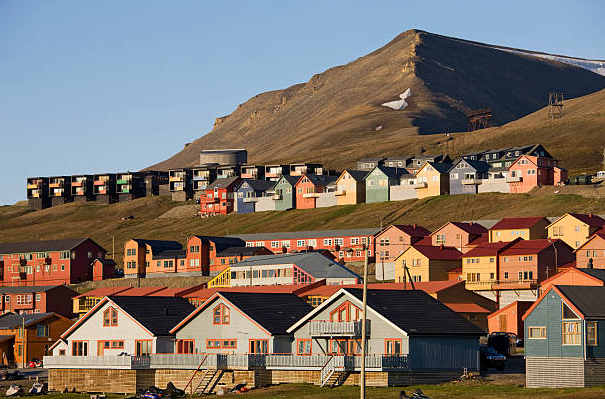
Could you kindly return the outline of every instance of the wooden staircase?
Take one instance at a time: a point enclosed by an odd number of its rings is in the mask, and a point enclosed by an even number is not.
[[[335,370],[328,378],[323,384],[322,386],[331,388],[336,387],[342,385],[350,374],[350,372],[343,370]]]
[[[224,372],[224,370],[218,369],[208,369],[203,375],[200,381],[196,387],[193,391],[193,394],[197,394],[199,395],[212,393],[214,389]]]

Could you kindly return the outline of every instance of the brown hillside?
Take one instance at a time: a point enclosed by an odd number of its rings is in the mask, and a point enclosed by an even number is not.
[[[213,130],[167,160],[151,167],[159,169],[196,165],[201,149],[228,147],[244,147],[248,149],[251,162],[293,161],[298,160],[320,161],[331,167],[348,166],[356,158],[396,150],[402,155],[417,152],[435,143],[436,137],[425,139],[417,135],[466,130],[466,111],[479,108],[492,107],[495,125],[510,122],[539,109],[546,104],[549,90],[563,91],[567,98],[583,96],[605,87],[605,77],[571,65],[503,51],[457,39],[412,30],[403,33],[383,47],[346,65],[335,67],[313,77],[306,83],[293,86],[287,89],[262,93],[242,104],[231,114],[218,120]],[[394,100],[409,87],[412,93],[408,108],[399,112],[379,105],[384,102]],[[374,130],[381,125],[383,130]]]

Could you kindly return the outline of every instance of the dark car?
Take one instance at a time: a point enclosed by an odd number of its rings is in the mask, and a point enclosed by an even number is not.
[[[490,346],[484,345],[480,345],[480,358],[481,370],[486,370],[489,368],[494,368],[500,371],[505,369],[506,360],[506,356],[499,353],[493,348]]]
[[[500,332],[491,333],[488,337],[487,345],[495,349],[499,353],[507,357],[511,356],[511,347],[513,347],[513,343],[512,343],[508,333]]]

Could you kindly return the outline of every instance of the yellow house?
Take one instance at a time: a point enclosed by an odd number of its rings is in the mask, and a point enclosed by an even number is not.
[[[418,171],[416,174],[416,193],[418,199],[434,196],[438,196],[446,194],[449,194],[449,170],[451,166],[450,164],[445,164],[430,162],[426,162]]]
[[[522,217],[518,218],[506,218],[502,219],[491,228],[489,230],[489,243],[500,242],[510,242],[517,238],[528,240],[544,239],[547,238],[547,232],[546,227],[550,224],[549,220],[543,217]]]
[[[414,245],[406,248],[395,260],[395,282],[401,282],[410,281],[410,277],[413,282],[440,281],[448,279],[448,271],[461,266],[461,252],[454,248],[441,245],[440,246],[422,245]],[[409,277],[405,270],[406,266],[409,272]]]
[[[468,290],[478,291],[491,290],[493,284],[497,283],[499,270],[499,254],[521,239],[518,238],[512,241],[506,242],[484,243],[474,248],[462,255],[461,259],[462,265],[462,278],[465,279],[465,288]]]
[[[368,173],[367,171],[353,170],[348,169],[343,171],[339,178],[336,181],[337,190],[335,194],[337,198],[337,205],[343,205],[365,203],[366,197],[366,185],[365,178]]]
[[[605,226],[605,220],[598,216],[590,214],[583,214],[567,213],[551,224],[547,226],[547,230],[548,238],[555,239],[560,239],[574,249],[578,248],[590,237],[598,230]]]

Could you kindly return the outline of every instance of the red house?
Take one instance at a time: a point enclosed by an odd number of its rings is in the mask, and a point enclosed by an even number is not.
[[[89,238],[76,238],[45,241],[36,241],[0,244],[0,276],[1,284],[5,286],[27,286],[73,284],[93,279],[91,264],[95,258],[105,258],[106,250]]]
[[[323,193],[327,185],[335,181],[338,177],[327,175],[303,174],[293,188],[296,190],[296,209],[311,209],[316,208],[316,200],[320,193]]]
[[[509,175],[507,178],[511,193],[525,193],[536,187],[547,185],[561,184],[567,178],[565,170],[558,168],[558,161],[553,159],[536,156],[522,155],[508,167]]]
[[[515,301],[510,304],[492,313],[487,317],[489,333],[498,332],[507,332],[516,334],[519,338],[524,339],[524,326],[522,317],[529,308],[533,305],[534,301]]]
[[[200,197],[200,206],[201,216],[211,216],[219,214],[228,214],[234,212],[234,192],[240,184],[241,180],[239,176],[235,176],[222,179],[217,179],[207,187]]]
[[[115,277],[116,262],[112,259],[96,258],[92,263],[92,267],[93,281],[99,281]]]
[[[74,316],[71,301],[72,298],[79,294],[68,287],[61,285],[55,286],[38,286],[16,287],[0,287],[0,310],[3,314],[9,312],[18,314],[49,313],[53,312],[69,318]]]
[[[187,244],[187,255],[185,264],[185,268],[178,271],[194,275],[216,275],[230,265],[254,255],[269,255],[274,253],[262,246],[256,247],[246,246],[246,242],[238,238],[232,237],[196,236],[189,237]]]

